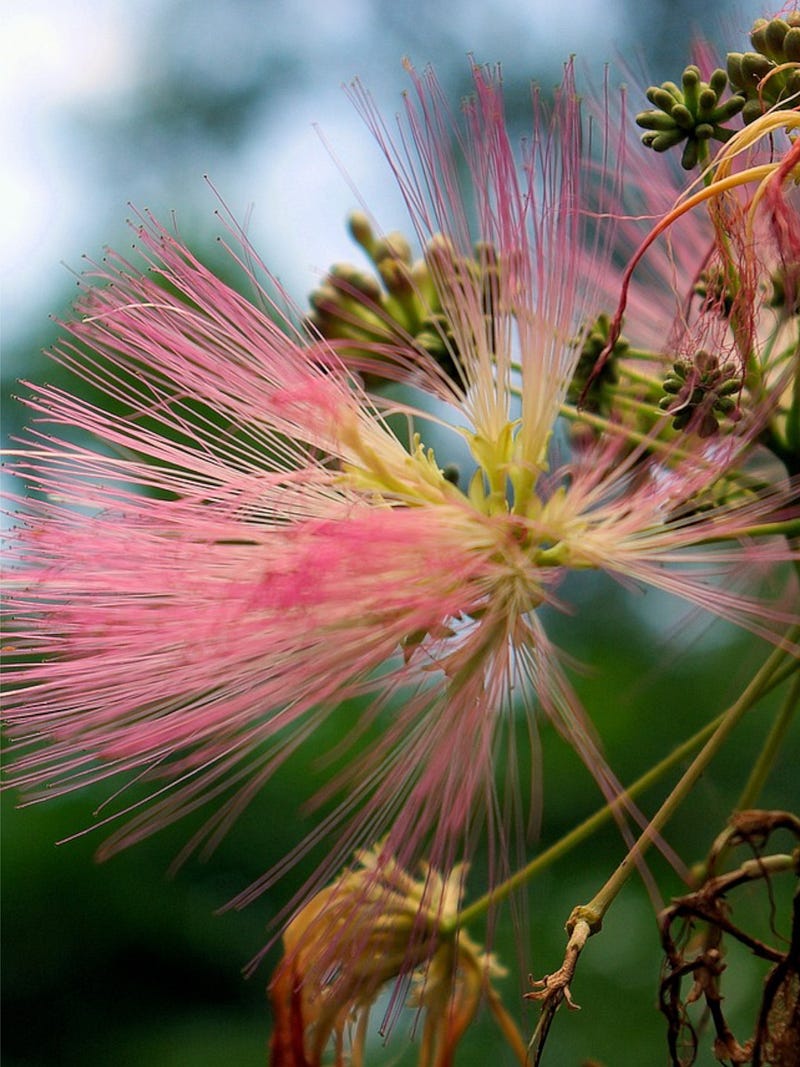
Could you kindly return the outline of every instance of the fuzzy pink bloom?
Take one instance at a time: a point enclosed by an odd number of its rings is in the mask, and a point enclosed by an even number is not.
[[[509,814],[522,806],[513,777],[509,799],[496,796],[495,756],[512,710],[542,708],[612,794],[617,786],[538,613],[569,570],[600,569],[621,579],[657,587],[776,642],[798,615],[788,593],[770,600],[719,584],[721,567],[775,567],[799,555],[785,540],[748,537],[759,523],[798,516],[787,483],[742,504],[702,511],[695,506],[741,458],[768,415],[774,396],[709,442],[678,432],[665,451],[650,448],[668,417],[657,415],[634,447],[624,431],[601,433],[571,455],[560,455],[552,437],[580,356],[575,340],[602,311],[613,312],[620,279],[616,249],[632,245],[620,216],[623,169],[599,167],[582,145],[579,107],[569,75],[549,120],[537,101],[534,131],[520,166],[507,136],[498,74],[475,68],[475,93],[460,122],[451,115],[432,74],[412,75],[416,97],[407,102],[407,131],[396,145],[360,87],[353,94],[384,149],[421,242],[435,242],[429,261],[459,357],[455,376],[410,341],[379,352],[387,368],[445,404],[435,416],[367,395],[340,345],[309,336],[244,299],[199,263],[176,237],[146,217],[136,229],[145,271],[111,252],[90,278],[56,358],[92,387],[92,400],[53,386],[36,386],[28,403],[37,425],[14,464],[35,495],[16,502],[9,604],[17,619],[6,707],[17,783],[44,797],[114,775],[155,781],[151,805],[131,811],[104,851],[127,844],[237,786],[207,828],[213,840],[282,761],[343,701],[354,696],[353,739],[381,716],[382,737],[331,782],[330,793],[346,795],[331,822],[344,824],[319,882],[343,864],[355,846],[386,836],[385,850],[409,869],[424,851],[446,877],[473,840],[480,817],[488,822],[498,876],[508,858]],[[683,338],[713,338],[718,316],[685,317],[673,270],[658,270],[630,294],[628,332],[640,343],[679,339],[660,356],[668,369]],[[424,438],[433,421],[469,450],[476,470],[468,488],[448,481]],[[475,276],[453,267],[457,257],[472,259],[475,241],[487,242],[498,256],[490,322]],[[412,423],[422,440],[394,429],[393,411]],[[703,265],[702,252],[682,280],[689,284]],[[76,429],[91,435],[95,444],[74,443]]]

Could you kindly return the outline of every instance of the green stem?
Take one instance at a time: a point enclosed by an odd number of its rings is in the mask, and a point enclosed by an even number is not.
[[[630,347],[625,352],[624,359],[638,362],[653,362],[661,366],[664,361],[664,356],[662,352],[655,350]],[[622,373],[628,373],[625,363],[620,363],[619,368]]]
[[[771,680],[769,688],[765,693],[775,688],[792,675],[796,671],[800,671],[800,661],[795,656],[791,656],[779,671],[778,669]]]
[[[796,358],[793,380],[792,395],[792,401],[786,416],[785,436],[787,449],[795,453],[800,452],[800,358]]]
[[[656,782],[669,770],[706,741],[723,722],[728,711],[714,719],[644,774],[611,803],[601,808],[507,879],[461,911],[455,919],[448,923],[442,923],[439,934],[446,936],[484,914],[574,848],[611,819],[624,805],[626,801],[636,797]],[[794,661],[770,675],[761,671],[748,688],[751,704],[762,697],[779,684],[800,664]]]
[[[780,536],[790,538],[800,536],[800,518],[786,521],[753,525],[746,525],[738,530],[734,529],[727,531],[723,537],[717,535],[708,537],[696,543],[700,544],[713,544],[728,540],[736,540],[744,537],[771,536]]]
[[[698,152],[697,165],[702,174],[703,185],[707,188],[711,185],[714,175],[713,171],[708,167],[711,160],[709,143],[706,139],[698,144]]]
[[[589,924],[592,933],[599,930],[606,912],[624,884],[636,869],[638,863],[684,800],[744,715],[763,694],[765,687],[787,654],[785,648],[775,648],[740,697],[725,713],[711,736],[637,841],[609,879],[588,904],[575,909],[570,918],[570,924],[582,920]],[[794,643],[800,634],[800,627],[793,627],[787,635],[787,641]]]
[[[624,407],[630,412],[637,414],[649,419],[653,424],[664,418],[664,411],[659,409],[655,403],[640,399],[638,396],[633,396],[617,390],[615,398],[616,407],[620,409]]]
[[[627,364],[619,365],[619,375],[627,380],[639,384],[644,385],[654,392],[657,397],[663,394],[663,380],[637,370]],[[626,354],[626,358],[630,358],[630,354]]]
[[[786,699],[782,705],[747,781],[735,809],[741,811],[751,808],[756,801],[770,772],[800,702],[800,673],[798,673],[789,689]]]
[[[800,673],[795,678],[773,724],[734,809],[735,813],[745,811],[754,806],[773,765],[797,708],[800,697]],[[735,831],[732,822],[719,836],[712,847],[711,853],[708,859],[694,870],[698,885],[703,883],[708,876],[712,865],[715,870],[720,870],[731,849],[731,837]]]
[[[572,421],[583,422],[602,432],[620,436],[638,445],[645,445],[649,451],[656,453],[662,452],[669,457],[686,458],[691,454],[687,451],[682,450],[667,442],[662,441],[648,433],[638,431],[629,426],[618,423],[584,410],[579,410],[574,406],[567,403],[562,403],[559,408],[559,414]]]

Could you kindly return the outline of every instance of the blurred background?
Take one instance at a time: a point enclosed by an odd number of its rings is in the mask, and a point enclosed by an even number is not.
[[[646,71],[649,83],[679,77],[695,32],[720,42],[720,52],[742,48],[759,6],[708,0],[701,9],[685,0],[573,0],[568,6],[547,0],[442,3],[359,0],[30,0],[4,4],[2,41],[3,203],[0,261],[3,275],[3,406],[5,439],[19,432],[25,415],[13,398],[19,380],[49,373],[41,349],[56,337],[48,315],[66,315],[83,255],[99,257],[105,244],[125,249],[128,202],[167,220],[174,211],[184,238],[205,260],[217,261],[218,196],[243,223],[265,261],[300,303],[330,262],[351,256],[343,221],[357,201],[336,160],[388,231],[405,223],[397,196],[341,86],[358,75],[390,116],[406,86],[400,60],[434,64],[453,101],[469,88],[468,56],[503,65],[511,122],[525,133],[531,80],[550,88],[572,52],[599,84],[606,60]],[[270,920],[310,872],[314,857],[244,911],[223,911],[225,903],[284,855],[315,822],[301,810],[321,772],[309,750],[282,770],[207,863],[191,859],[171,876],[166,871],[193,829],[184,823],[99,867],[91,859],[100,838],[84,831],[106,793],[17,810],[17,797],[3,796],[3,1062],[6,1067],[166,1067],[265,1064],[270,1022],[264,992],[275,953],[249,979],[241,970],[270,937]],[[552,634],[593,669],[575,680],[606,741],[612,766],[628,782],[734,699],[764,655],[764,647],[725,628],[683,627],[677,640],[668,603],[649,593],[644,603],[598,579],[579,618],[552,620]],[[664,1024],[656,1010],[659,958],[653,908],[639,883],[630,885],[584,957],[573,993],[585,1010],[558,1018],[545,1063],[577,1066],[592,1059],[609,1067],[665,1063]],[[521,1005],[529,970],[540,976],[559,965],[569,910],[592,896],[624,853],[610,829],[532,884],[529,896],[530,932],[524,945],[501,918],[495,945],[510,967],[504,1000],[527,1030],[536,1016]],[[769,719],[760,712],[749,719],[667,836],[688,863],[701,858],[731,809]],[[595,786],[570,752],[545,726],[542,734],[546,845],[599,806]],[[726,1005],[745,1033],[752,1027],[764,971],[743,954],[730,969]],[[458,1063],[512,1062],[486,1020],[464,1041]],[[376,1062],[413,1063],[409,1020],[402,1020],[383,1051],[376,1035]],[[792,770],[788,758],[778,767],[764,805],[785,804]],[[661,860],[652,861],[666,895],[681,885]],[[651,811],[664,793],[658,788],[642,804]],[[632,112],[638,109],[642,90],[631,83]],[[479,856],[472,891],[481,893]],[[697,1062],[713,1063],[707,1048]]]

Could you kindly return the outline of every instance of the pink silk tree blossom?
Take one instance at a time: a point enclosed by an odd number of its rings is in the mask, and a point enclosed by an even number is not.
[[[58,386],[34,385],[26,402],[34,421],[12,464],[32,495],[13,501],[8,603],[14,619],[6,708],[14,780],[37,799],[108,778],[151,782],[151,799],[103,819],[125,817],[103,850],[117,849],[217,798],[220,805],[206,828],[212,843],[270,775],[341,702],[352,698],[352,762],[332,779],[325,796],[345,797],[319,833],[340,827],[318,887],[359,847],[384,837],[386,853],[410,870],[424,852],[446,879],[486,821],[498,876],[508,863],[509,815],[524,806],[513,774],[510,799],[496,795],[495,757],[512,711],[541,709],[575,747],[610,797],[617,785],[537,608],[560,603],[556,590],[565,573],[592,570],[660,589],[776,643],[798,616],[794,585],[773,596],[719,582],[721,571],[762,573],[799,557],[787,540],[757,536],[760,526],[798,516],[789,480],[709,509],[703,504],[738,466],[778,403],[787,378],[780,370],[755,407],[706,438],[691,424],[668,433],[669,412],[628,424],[614,413],[570,450],[557,430],[591,322],[615,309],[623,262],[649,225],[624,216],[627,135],[610,131],[602,160],[587,147],[570,73],[549,117],[537,99],[534,128],[519,160],[508,139],[498,73],[475,67],[475,92],[460,118],[452,115],[432,74],[414,75],[403,131],[392,136],[359,85],[352,94],[384,151],[426,256],[427,277],[448,322],[441,332],[454,357],[449,371],[411,336],[355,346],[290,323],[262,289],[256,305],[205,269],[174,234],[147,216],[136,223],[139,266],[113,253],[86,275],[82,296],[53,357],[91,388],[77,396]],[[716,344],[722,328],[712,311],[685,315],[684,296],[713,249],[713,227],[682,220],[691,241],[646,263],[629,296],[626,336],[657,346],[663,374],[682,351]],[[474,470],[461,482],[448,477],[426,434],[467,448]],[[367,371],[410,385],[406,398],[392,400],[367,391]],[[490,270],[473,272],[476,244],[491,251]],[[678,191],[652,179],[663,212]],[[376,722],[382,733],[366,750],[356,744]],[[421,393],[440,402],[432,413],[416,405]]]

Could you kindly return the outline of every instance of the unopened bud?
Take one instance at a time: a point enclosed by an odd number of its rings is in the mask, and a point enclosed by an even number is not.
[[[348,219],[348,227],[351,235],[358,245],[359,244],[369,256],[372,257],[375,241],[374,233],[366,213],[356,211],[351,214]]]
[[[408,266],[404,261],[393,258],[386,257],[377,261],[377,269],[388,292],[397,298],[404,298],[414,293],[414,286]]]
[[[782,61],[784,57],[783,48],[785,38],[789,30],[789,25],[783,19],[777,18],[769,21],[764,30],[764,35],[766,47],[766,54],[778,62]]]
[[[376,303],[380,301],[381,295],[380,287],[374,277],[365,273],[350,265],[340,263],[332,266],[329,273],[329,280],[337,288],[346,293],[359,294]]]
[[[787,62],[800,63],[800,25],[789,29],[784,39],[783,48],[785,58]]]
[[[376,241],[372,253],[373,259],[378,266],[384,259],[394,259],[410,265],[412,261],[411,245],[401,232],[396,231],[388,234],[383,238]]]

